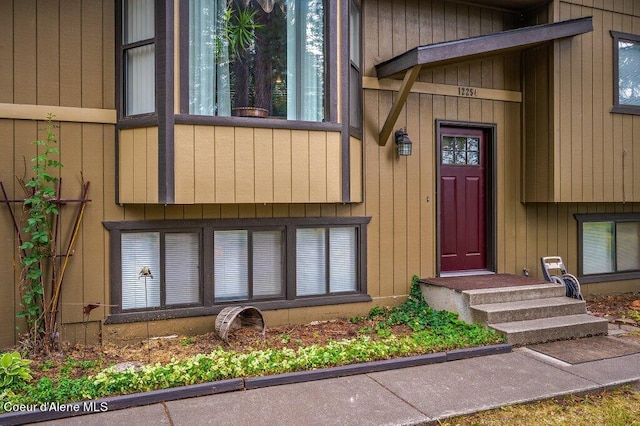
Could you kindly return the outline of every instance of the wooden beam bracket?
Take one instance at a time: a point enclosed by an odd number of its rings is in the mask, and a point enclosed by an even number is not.
[[[390,136],[399,116],[401,111],[404,106],[413,85],[419,75],[421,69],[421,65],[415,65],[406,72],[398,93],[397,97],[381,130],[378,141],[379,146],[385,146]]]

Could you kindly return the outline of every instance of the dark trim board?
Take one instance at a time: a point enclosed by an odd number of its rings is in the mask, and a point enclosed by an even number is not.
[[[343,127],[340,123],[303,121],[262,118],[240,117],[205,116],[201,115],[180,114],[175,116],[175,124],[180,124],[199,125],[245,127],[279,129],[304,130],[333,131],[341,131]]]
[[[350,120],[349,99],[349,66],[349,35],[349,15],[350,1],[342,1],[341,6],[340,14],[343,18],[341,21],[342,44],[340,54],[342,58],[340,73],[342,77],[342,90],[341,105],[342,115],[341,119],[342,123],[341,144],[342,150],[341,163],[342,202],[346,203],[350,202],[351,195],[350,190],[350,127],[349,118]],[[330,8],[334,8],[334,2],[329,2]],[[336,38],[331,34],[331,40]],[[337,13],[332,13],[333,17]]]
[[[209,306],[187,307],[154,311],[138,312],[115,313],[108,316],[103,324],[117,324],[136,323],[146,321],[153,321],[166,320],[178,318],[189,318],[216,315],[226,307],[233,305],[249,305],[265,311],[274,310],[315,307],[322,306],[333,306],[342,304],[361,303],[367,303],[373,300],[368,294],[358,294],[354,293],[336,296],[327,296],[289,300],[258,301],[224,302],[215,305]],[[213,294],[213,291],[208,292]]]
[[[156,24],[157,32],[157,38],[163,41],[156,45],[156,109],[158,114],[158,203],[173,204],[175,199],[174,152],[174,114],[173,110],[174,96],[174,2],[170,0],[165,0],[163,7],[158,11]]]
[[[438,66],[471,58],[486,56],[513,50],[520,50],[557,39],[573,36],[593,31],[592,17],[583,18],[527,27],[485,35],[463,39],[426,45],[417,47],[376,65],[378,79],[389,77],[412,68],[417,65],[430,66]]]

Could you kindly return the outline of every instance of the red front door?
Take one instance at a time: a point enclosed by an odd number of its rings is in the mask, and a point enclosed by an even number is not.
[[[487,234],[486,216],[487,212],[486,179],[487,156],[486,139],[483,130],[443,127],[441,130],[440,145],[440,253],[441,259],[440,272],[487,270]]]

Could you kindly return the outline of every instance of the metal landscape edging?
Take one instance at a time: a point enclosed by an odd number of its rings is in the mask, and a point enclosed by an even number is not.
[[[54,403],[36,404],[25,407],[25,410],[0,414],[0,425],[18,425],[118,410],[188,398],[288,384],[300,383],[304,382],[391,370],[484,356],[508,353],[512,351],[512,344],[497,344],[408,357],[361,363],[313,370],[259,377],[231,379],[126,395],[121,395],[94,400],[66,403]]]

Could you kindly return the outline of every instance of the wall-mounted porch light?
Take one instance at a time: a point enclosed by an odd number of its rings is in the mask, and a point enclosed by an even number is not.
[[[405,128],[401,128],[395,132],[395,142],[397,146],[397,152],[399,156],[410,156],[412,153],[412,143],[408,136]]]

